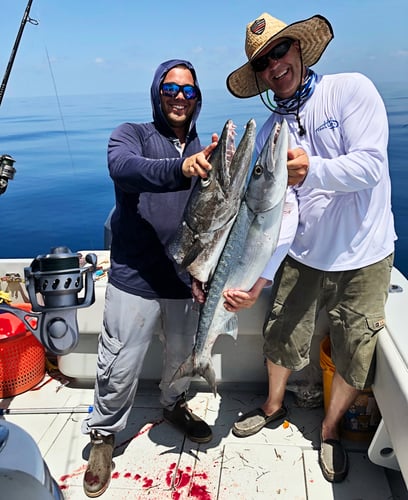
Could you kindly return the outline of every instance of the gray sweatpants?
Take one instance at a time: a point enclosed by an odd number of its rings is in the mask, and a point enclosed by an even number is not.
[[[192,378],[184,377],[170,385],[173,375],[179,367],[191,353],[193,349],[199,314],[198,306],[190,299],[182,300],[158,299],[148,300],[122,291],[108,283],[105,299],[104,319],[98,347],[98,355],[93,412],[82,422],[82,432],[87,435],[91,429],[96,429],[103,434],[116,433],[125,428],[137,389],[144,359],[154,333],[158,331],[163,345],[163,363],[160,387],[161,391],[160,403],[167,408],[172,408],[182,393],[188,390]]]

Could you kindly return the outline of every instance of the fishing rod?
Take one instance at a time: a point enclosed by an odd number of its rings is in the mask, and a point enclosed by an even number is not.
[[[29,0],[26,7],[20,26],[9,60],[3,79],[2,83],[0,87],[0,107],[4,96],[8,81],[14,62],[24,29],[27,22],[34,25],[38,25],[38,21],[29,17],[29,14],[33,0]]]
[[[86,254],[84,264],[81,268],[80,255],[71,252],[70,248],[63,246],[52,248],[49,254],[40,255],[32,261],[31,266],[24,268],[26,288],[30,299],[32,311],[28,312],[13,306],[10,300],[0,300],[0,314],[6,312],[13,314],[19,318],[30,332],[52,353],[58,355],[68,354],[77,346],[79,339],[78,327],[76,313],[79,308],[89,307],[95,302],[94,275],[96,271],[97,259],[96,254]],[[0,90],[0,105],[24,28],[27,22],[37,25],[38,21],[31,19],[29,13],[33,0],[28,0],[27,4],[6,72]],[[15,161],[10,155],[0,155],[0,195],[5,192],[9,180],[13,178],[16,171],[13,165]],[[79,298],[78,294],[82,291],[85,281],[85,293],[84,297]],[[36,324],[30,323],[30,318],[36,319]],[[38,294],[42,294],[42,300],[38,301]],[[4,414],[4,410],[0,410],[0,416]]]
[[[0,107],[2,102],[17,52],[26,23],[28,22],[34,25],[38,25],[38,21],[29,17],[29,14],[33,0],[29,0],[26,7],[20,26],[9,60],[0,88]],[[13,157],[9,155],[0,155],[0,195],[6,191],[8,185],[8,181],[13,179],[16,172],[14,165],[15,161]]]

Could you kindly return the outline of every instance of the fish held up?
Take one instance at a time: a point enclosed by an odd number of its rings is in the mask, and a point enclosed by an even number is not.
[[[212,169],[206,179],[200,179],[193,190],[185,209],[182,221],[169,247],[170,253],[177,263],[199,281],[205,284],[211,279],[223,248],[238,212],[240,204],[245,192],[245,187],[254,151],[256,123],[252,118],[246,125],[243,137],[235,148],[236,127],[231,120],[227,120],[217,145],[210,158]]]
[[[179,368],[173,378],[175,380],[183,376],[201,375],[207,382],[216,396],[216,376],[211,359],[212,349],[216,340],[220,334],[229,334],[236,339],[238,332],[238,319],[235,313],[227,311],[224,306],[223,290],[230,289],[250,290],[264,270],[278,243],[288,180],[287,175],[287,155],[289,140],[289,133],[287,124],[284,119],[281,124],[277,124],[272,131],[253,167],[247,189],[232,227],[219,259],[213,276],[208,285],[208,294],[201,310],[195,345],[192,353]]]

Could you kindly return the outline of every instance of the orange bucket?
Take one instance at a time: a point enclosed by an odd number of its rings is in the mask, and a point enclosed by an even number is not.
[[[12,313],[2,313],[0,316],[0,398],[5,398],[14,396],[30,389],[40,382],[43,378],[45,374],[45,350],[42,345],[31,332],[26,330],[24,323]],[[31,304],[13,304],[13,306],[18,307],[27,311],[31,311]]]
[[[342,420],[341,428],[342,436],[346,439],[357,441],[367,441],[372,439],[379,424],[381,419],[381,415],[371,389],[366,389],[361,392],[345,414]],[[323,377],[324,407],[326,413],[329,405],[332,381],[335,369],[335,366],[331,359],[331,354],[330,337],[326,335],[321,342],[320,347],[320,365],[322,369]]]

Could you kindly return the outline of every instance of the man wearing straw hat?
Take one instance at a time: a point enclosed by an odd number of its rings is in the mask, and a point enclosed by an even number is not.
[[[348,471],[348,457],[340,441],[339,425],[342,417],[361,390],[371,387],[374,375],[374,357],[377,334],[384,325],[384,311],[393,260],[395,234],[391,202],[391,190],[387,155],[388,127],[386,111],[381,98],[370,80],[358,73],[319,75],[310,69],[319,59],[333,36],[332,28],[327,19],[319,15],[288,25],[264,12],[247,26],[245,47],[248,61],[227,77],[227,88],[235,96],[243,99],[258,95],[272,113],[258,134],[256,147],[261,148],[275,123],[285,118],[289,125],[291,148],[288,153],[288,176],[299,203],[299,223],[293,243],[276,276],[274,301],[264,326],[264,354],[267,360],[269,393],[263,406],[243,415],[233,426],[233,433],[239,437],[251,436],[270,422],[284,417],[287,413],[283,403],[287,381],[292,371],[300,370],[309,363],[310,346],[318,313],[324,309],[328,316],[332,358],[336,367],[328,410],[322,422],[319,461],[324,477],[331,482],[343,481]],[[259,282],[251,291],[225,291],[226,308],[235,311],[253,304],[260,292]]]

